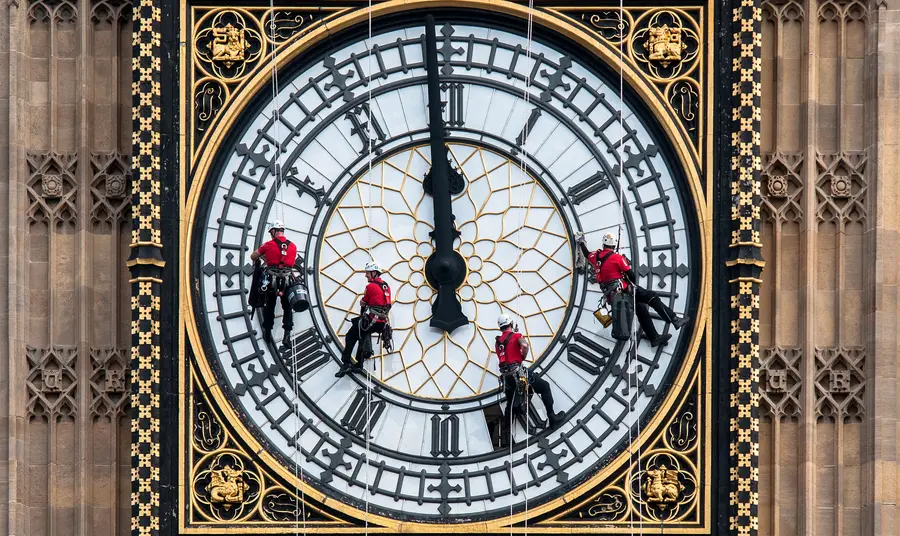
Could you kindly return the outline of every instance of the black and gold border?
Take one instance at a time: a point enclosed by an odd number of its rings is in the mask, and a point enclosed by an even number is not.
[[[162,160],[161,127],[161,84],[162,76],[161,27],[162,13],[161,6],[153,0],[143,0],[133,8],[132,61],[132,166],[134,177],[132,188],[132,220],[131,255],[127,264],[131,273],[131,392],[133,413],[131,423],[131,512],[131,535],[156,535],[160,533],[160,436],[161,312],[162,274],[165,263],[162,256],[161,191]]]
[[[762,13],[761,0],[742,0],[733,2],[731,22],[732,28],[732,118],[730,175],[731,231],[727,264],[730,290],[729,429],[729,487],[728,534],[753,536],[759,533],[759,315],[761,274],[765,264],[761,256],[760,219],[761,202],[759,182],[762,165],[760,148]]]
[[[205,81],[197,75],[190,52],[184,52],[182,59],[182,128],[182,173],[187,195],[183,203],[185,219],[182,223],[181,253],[185,253],[196,201],[216,141],[266,77],[265,69],[239,75],[240,80],[223,78],[219,81],[227,85],[226,105],[202,131],[196,130],[196,107],[206,105],[195,98]],[[628,531],[631,521],[621,520],[612,524],[585,516],[578,524],[557,521],[579,515],[576,506],[585,498],[602,489],[622,472],[636,473],[645,463],[629,468],[627,453],[601,475],[533,515],[548,522],[538,527],[521,516],[494,525],[408,526],[370,516],[369,531],[374,532],[419,531],[440,532],[557,532],[613,533]],[[189,431],[183,426],[201,396],[209,403],[227,410],[227,402],[209,377],[208,366],[201,360],[190,360],[197,329],[187,313],[184,318],[188,341],[182,341],[181,383],[184,394],[181,398],[180,490],[179,524],[183,534],[242,533],[250,529],[225,522],[195,524],[191,519],[192,492],[185,479],[196,474],[188,453]],[[679,157],[691,178],[692,194],[697,204],[704,244],[702,262],[707,268],[711,263],[709,237],[712,228],[709,172],[710,150],[699,151],[683,132],[682,124],[662,97],[662,90],[658,85],[648,84],[641,69],[633,62],[625,61],[626,82],[646,92],[644,97],[677,146]],[[661,443],[657,431],[669,427],[674,412],[678,413],[683,393],[694,392],[700,401],[689,413],[703,419],[698,425],[705,430],[711,426],[709,407],[711,390],[709,302],[710,276],[705,275],[697,331],[690,350],[691,359],[674,381],[681,386],[680,395],[671,397],[639,441],[650,456]],[[699,486],[697,498],[682,511],[687,514],[675,522],[665,524],[665,531],[672,533],[710,533],[712,520],[711,506],[710,442],[699,437],[688,463]],[[289,61],[314,42],[343,26],[366,20],[366,10],[349,2],[327,4],[330,9],[344,7],[317,21],[277,46],[267,45],[279,55],[279,63]],[[520,16],[528,10],[519,3],[496,0],[417,1],[379,1],[375,9],[381,14],[421,7],[426,4],[480,8],[504,12]],[[587,46],[610,62],[615,56],[596,34],[549,10],[550,3],[541,3],[535,14],[536,19],[568,32],[572,39]],[[193,31],[203,29],[201,23],[215,16],[210,8],[185,6],[182,10],[182,42],[193,43]],[[244,445],[244,452],[255,453],[261,467],[269,467],[268,456],[225,410],[222,422],[235,428],[231,435],[253,443]],[[249,28],[263,24],[265,10],[231,6],[219,8],[241,14]],[[253,532],[290,533],[296,529],[296,522],[252,527]],[[306,526],[310,532],[345,532],[354,528],[331,526]],[[711,54],[704,53],[693,71],[702,73],[711,67]],[[309,488],[305,497],[308,504],[328,500]],[[698,25],[704,28],[704,46],[712,40],[712,24]],[[189,293],[185,293],[181,308],[189,313],[191,309]],[[179,268],[183,289],[188,282],[185,266]],[[697,11],[712,13],[716,3],[710,2]],[[712,98],[706,98],[702,105],[707,112]],[[703,138],[701,145],[711,148],[710,138]],[[711,124],[707,118],[704,132],[708,132]],[[195,390],[193,379],[195,373],[199,390]],[[258,12],[255,23],[248,17]],[[652,8],[644,8],[643,13],[652,13]],[[291,475],[274,475],[290,480]],[[279,467],[272,467],[273,471],[283,473]],[[332,505],[343,513],[342,505]],[[706,507],[700,507],[701,495]]]

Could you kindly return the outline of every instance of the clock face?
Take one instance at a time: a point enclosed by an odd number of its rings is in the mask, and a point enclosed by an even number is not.
[[[619,100],[618,86],[585,55],[551,42],[532,41],[509,30],[487,24],[484,18],[438,26],[438,55],[448,155],[459,190],[451,199],[459,236],[453,243],[469,270],[456,295],[471,323],[448,334],[428,326],[435,294],[424,276],[425,261],[434,253],[433,199],[422,186],[431,161],[422,24],[411,23],[342,43],[321,56],[302,57],[280,75],[282,87],[276,99],[264,101],[235,128],[230,145],[219,147],[219,166],[206,180],[204,203],[194,231],[196,312],[206,353],[237,412],[272,455],[322,493],[358,509],[408,522],[457,522],[494,519],[551,500],[605,468],[660,405],[692,334],[657,321],[657,330],[674,334],[668,346],[653,348],[642,340],[633,360],[592,315],[600,299],[599,290],[576,265],[574,232],[584,232],[589,247],[598,248],[604,233],[621,233],[621,251],[633,261],[642,286],[655,289],[677,313],[697,313],[696,225],[689,216],[693,206],[675,160],[634,99]],[[247,300],[249,254],[266,239],[266,222],[284,220],[288,238],[298,245],[312,307],[294,315],[293,345],[284,353],[262,341],[259,314],[251,318]],[[565,411],[565,424],[545,430],[546,411],[538,397],[532,398],[530,420],[514,423],[515,447],[498,448],[494,432],[499,402],[497,357],[493,352],[497,315],[510,314],[531,344],[530,366],[551,384],[557,411]],[[365,285],[362,268],[371,255],[380,263],[393,290],[394,350],[366,362],[367,373],[335,378],[344,337]]]
[[[532,348],[530,357],[544,355],[564,322],[573,290],[573,258],[567,224],[551,194],[520,162],[479,143],[448,143],[449,157],[464,183],[464,190],[453,197],[453,208],[460,237],[453,244],[466,262],[468,274],[458,293],[464,313],[472,322],[448,334],[429,325],[435,293],[426,280],[425,262],[435,250],[429,234],[434,228],[433,202],[422,186],[431,165],[429,146],[415,145],[384,156],[346,189],[328,217],[320,244],[317,273],[318,292],[329,330],[343,338],[351,325],[346,321],[358,314],[359,294],[366,281],[359,271],[373,254],[387,274],[383,277],[394,289],[393,325],[394,352],[380,355],[370,367],[376,380],[401,392],[420,397],[457,400],[494,391],[498,386],[498,364],[493,352],[499,314],[506,313],[517,319]]]

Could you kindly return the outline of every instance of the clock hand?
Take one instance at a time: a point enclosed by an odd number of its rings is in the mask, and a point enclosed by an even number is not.
[[[463,313],[455,291],[463,283],[466,273],[465,261],[460,254],[453,249],[454,234],[451,195],[448,174],[449,166],[445,142],[439,82],[435,24],[433,16],[429,14],[426,18],[426,61],[432,166],[430,174],[434,216],[434,230],[432,234],[435,244],[435,251],[426,262],[425,270],[429,283],[439,291],[433,304],[430,325],[450,333],[457,328],[469,323],[468,319]]]

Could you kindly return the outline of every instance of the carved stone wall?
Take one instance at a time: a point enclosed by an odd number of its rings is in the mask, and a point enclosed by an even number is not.
[[[130,534],[130,463],[129,382],[130,301],[127,267],[130,237],[131,7],[127,0],[16,0],[0,3],[0,219],[0,341],[0,415],[4,424],[0,470],[0,534],[45,536]]]
[[[897,227],[897,125],[898,7],[898,2],[858,0],[771,0],[764,2],[763,53],[763,230],[764,256],[767,261],[761,299],[761,358],[760,535],[819,535],[896,534],[896,478],[897,271]]]

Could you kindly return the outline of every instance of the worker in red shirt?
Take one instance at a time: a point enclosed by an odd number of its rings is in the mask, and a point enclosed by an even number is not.
[[[603,238],[603,249],[592,252],[588,250],[581,233],[577,239],[582,252],[593,269],[596,283],[600,285],[608,303],[612,303],[612,298],[619,292],[634,292],[635,308],[642,330],[648,338],[652,347],[667,344],[672,334],[660,335],[656,330],[649,312],[651,306],[663,320],[671,323],[676,331],[689,321],[689,317],[679,316],[666,305],[654,291],[645,289],[635,284],[636,276],[627,259],[622,255],[616,252],[617,238],[611,234],[606,234]]]
[[[263,285],[266,293],[266,300],[263,310],[263,319],[262,324],[264,340],[272,344],[272,331],[274,324],[276,302],[280,299],[283,311],[283,324],[284,334],[282,342],[282,346],[290,346],[291,340],[290,336],[293,325],[293,312],[289,303],[286,290],[294,281],[293,271],[297,256],[297,247],[284,235],[284,224],[277,220],[269,227],[269,232],[272,239],[264,244],[249,256],[254,262],[261,258],[266,262],[266,272]]]
[[[527,395],[525,391],[525,384],[536,393],[540,395],[548,416],[549,428],[553,428],[562,423],[564,412],[555,412],[553,408],[554,402],[549,382],[538,376],[529,370],[523,364],[524,359],[528,356],[529,346],[527,340],[514,328],[511,318],[505,314],[501,314],[498,318],[498,326],[502,333],[496,337],[495,348],[498,357],[502,383],[507,402],[504,417],[504,425],[508,426],[511,421],[511,412],[515,412],[526,419],[525,410],[525,402]]]
[[[378,263],[373,260],[366,264],[364,270],[367,284],[360,302],[361,312],[359,316],[351,320],[351,326],[346,335],[344,348],[342,354],[342,364],[335,376],[340,378],[350,372],[360,370],[364,359],[369,358],[374,353],[371,349],[371,340],[364,338],[369,338],[372,333],[383,333],[387,324],[389,311],[392,303],[392,299],[390,286],[381,277],[381,269]],[[355,358],[353,359],[353,348],[359,343]]]

